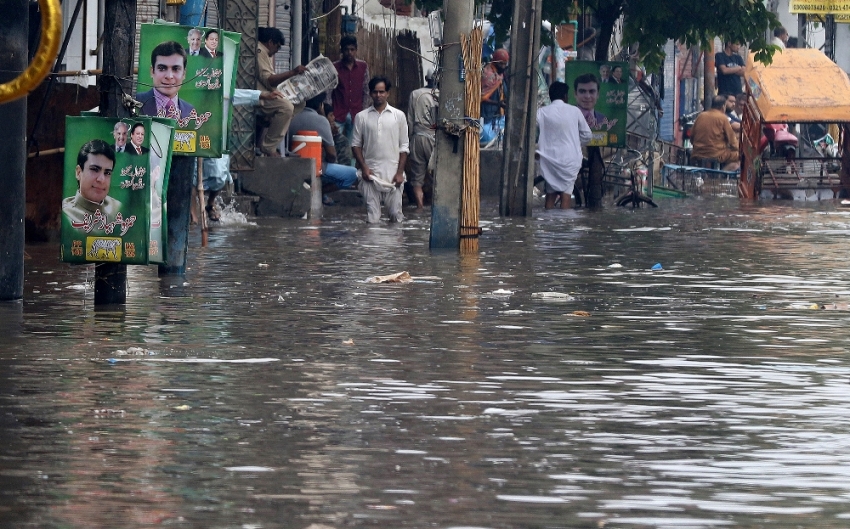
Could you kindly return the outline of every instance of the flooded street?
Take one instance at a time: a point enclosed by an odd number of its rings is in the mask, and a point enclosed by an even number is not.
[[[324,222],[269,218],[217,228],[205,249],[193,233],[186,278],[157,278],[155,267],[129,267],[128,301],[123,311],[93,309],[93,267],[60,264],[57,245],[28,245],[24,303],[0,304],[0,528],[306,528],[312,524],[343,528],[842,528],[850,526],[850,244],[850,212],[833,202],[740,204],[737,199],[661,201],[658,210],[536,211],[532,218],[498,218],[496,204],[483,204],[479,255],[429,252],[429,216],[410,216],[405,224],[368,228],[361,210],[327,207]],[[365,278],[407,270],[417,280],[407,284],[369,284]]]

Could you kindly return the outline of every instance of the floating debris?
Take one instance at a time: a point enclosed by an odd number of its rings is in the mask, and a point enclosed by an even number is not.
[[[405,283],[412,282],[413,279],[407,271],[397,273],[388,275],[380,276],[373,276],[366,279],[366,283]]]
[[[148,354],[148,351],[142,348],[138,347],[130,347],[125,350],[117,350],[113,353],[117,356],[143,356]]]
[[[532,298],[541,299],[549,301],[570,301],[576,299],[570,295],[565,293],[553,292],[537,292],[532,294]]]
[[[569,315],[573,316],[582,317],[588,317],[592,314],[588,313],[590,312],[578,310],[573,312]]]
[[[96,417],[105,416],[121,416],[121,417],[125,416],[125,410],[121,409],[96,409],[92,411]]]

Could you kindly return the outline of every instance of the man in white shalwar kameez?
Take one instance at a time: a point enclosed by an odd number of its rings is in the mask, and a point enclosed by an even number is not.
[[[582,166],[583,157],[581,147],[589,143],[592,137],[591,131],[580,109],[567,103],[569,86],[561,82],[554,82],[549,89],[551,104],[538,109],[537,118],[539,133],[538,147],[536,152],[542,175],[546,183],[546,194],[545,209],[551,209],[555,206],[556,200],[560,195],[562,210],[572,207],[571,197],[578,174]]]
[[[404,169],[409,151],[408,126],[405,114],[387,103],[388,92],[391,87],[390,81],[383,77],[374,77],[368,82],[373,105],[357,114],[354,119],[354,127],[351,147],[361,173],[362,180],[359,187],[367,206],[367,223],[378,223],[381,215],[381,201],[386,205],[390,222],[402,222],[404,218],[402,211],[402,187],[405,181]]]

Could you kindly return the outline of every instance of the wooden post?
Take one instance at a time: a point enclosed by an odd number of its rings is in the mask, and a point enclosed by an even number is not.
[[[536,135],[537,85],[536,60],[540,39],[541,12],[542,0],[532,0],[528,2],[515,2],[512,22],[508,93],[509,105],[506,113],[505,146],[501,184],[500,215],[505,216],[527,216],[531,214],[531,206]]]
[[[0,157],[5,165],[3,191],[0,195],[0,300],[13,300],[22,298],[24,283],[25,207],[26,124],[27,114],[27,98],[21,98],[0,105],[0,121],[3,125],[4,141],[0,142]],[[0,35],[4,35],[0,53],[0,82],[9,82],[27,68],[29,16],[29,9],[27,0],[0,0],[0,12],[14,15],[0,17]]]
[[[711,103],[715,93],[715,84],[716,74],[715,70],[716,66],[715,57],[715,50],[712,43],[712,52],[704,54],[704,73],[703,96],[703,110],[709,110],[711,107]],[[725,43],[721,43],[721,45],[725,48]]]
[[[850,125],[843,123],[842,128],[841,140],[843,144],[842,147],[840,181],[841,188],[838,197],[844,199],[850,198]]]
[[[203,158],[196,158],[197,162],[197,184],[195,190],[195,194],[198,196],[196,201],[198,208],[198,223],[201,229],[201,247],[207,247],[208,243],[209,232],[205,209],[205,202],[203,178]]]
[[[341,37],[342,15],[342,9],[340,6],[340,0],[324,0],[324,12],[329,13],[326,18],[325,33],[325,45],[324,54],[333,61],[341,59],[339,47]]]
[[[99,79],[99,86],[101,95],[100,106],[100,115],[106,117],[129,117],[129,109],[123,105],[123,93],[134,93],[131,84],[135,44],[136,0],[105,0],[104,34],[110,36],[103,43],[103,72]],[[126,265],[113,263],[96,263],[95,268],[94,297],[94,305],[126,304]]]
[[[462,138],[449,134],[439,124],[436,132],[436,167],[434,173],[434,183],[431,218],[430,249],[459,249],[460,241],[460,209],[464,148]],[[465,82],[460,79],[459,58],[462,54],[459,35],[469,33],[472,28],[474,5],[473,0],[444,0],[444,45],[440,57],[441,76],[439,80],[440,96],[438,119],[438,124],[448,123],[454,125],[462,125],[464,116]]]

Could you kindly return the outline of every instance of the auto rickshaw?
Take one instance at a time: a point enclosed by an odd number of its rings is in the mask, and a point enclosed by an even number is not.
[[[813,49],[787,49],[776,52],[770,65],[765,66],[750,55],[744,76],[747,103],[742,116],[742,137],[740,142],[741,172],[738,182],[738,197],[745,199],[770,198],[789,198],[801,201],[850,197],[850,84],[847,74],[820,51]]]

